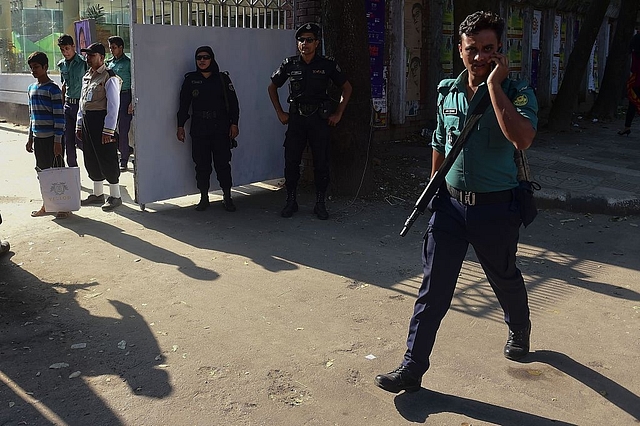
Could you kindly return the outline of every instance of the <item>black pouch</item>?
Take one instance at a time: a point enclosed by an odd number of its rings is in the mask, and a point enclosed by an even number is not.
[[[533,222],[538,212],[535,202],[534,195],[534,191],[540,189],[540,185],[536,182],[526,181],[520,181],[518,186],[515,190],[515,195],[519,210],[522,223],[526,227]]]
[[[331,101],[327,100],[319,104],[318,111],[319,114],[322,119],[328,119],[331,114],[332,114],[333,110],[331,103]]]

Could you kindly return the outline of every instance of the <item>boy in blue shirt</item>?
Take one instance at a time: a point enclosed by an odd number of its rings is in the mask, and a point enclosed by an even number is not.
[[[48,58],[44,52],[34,52],[28,58],[28,65],[37,81],[28,87],[28,102],[30,118],[28,141],[26,145],[27,152],[35,152],[36,164],[36,169],[43,170],[53,167],[55,161],[59,166],[64,166],[62,139],[65,124],[61,89],[48,77]],[[40,209],[31,213],[32,217],[42,216],[47,213],[43,204]],[[56,217],[60,219],[68,217],[69,212],[58,212]]]

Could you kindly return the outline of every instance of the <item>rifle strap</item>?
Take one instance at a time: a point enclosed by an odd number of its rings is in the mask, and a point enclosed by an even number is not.
[[[471,114],[467,116],[467,119],[465,125],[460,134],[452,146],[450,153],[454,152],[454,147],[462,146],[476,127],[477,124],[488,107],[491,103],[490,96],[487,89],[483,94],[481,98],[474,108]],[[459,154],[460,150],[456,149],[456,156]]]

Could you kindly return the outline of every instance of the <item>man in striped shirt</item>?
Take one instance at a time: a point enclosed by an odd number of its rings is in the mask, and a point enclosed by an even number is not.
[[[50,168],[54,165],[64,166],[62,139],[65,124],[63,108],[62,92],[58,85],[51,80],[48,75],[48,58],[44,52],[34,52],[29,56],[28,61],[32,74],[38,81],[28,86],[28,102],[30,118],[29,135],[26,150],[31,153],[35,151],[36,163],[36,168],[42,170]],[[44,204],[38,211],[34,211],[30,214],[34,217],[46,215]],[[58,212],[57,217],[64,218],[68,217],[69,212]]]

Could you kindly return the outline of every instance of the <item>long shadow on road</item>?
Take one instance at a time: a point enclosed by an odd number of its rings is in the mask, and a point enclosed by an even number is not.
[[[570,357],[562,353],[548,350],[537,350],[520,361],[526,363],[538,362],[546,364],[572,377],[601,395],[610,402],[640,421],[640,397],[612,380],[592,369],[576,361]]]
[[[440,413],[456,413],[480,421],[487,422],[492,424],[511,425],[543,426],[548,425],[561,425],[568,426],[572,424],[513,409],[503,407],[488,403],[429,390],[423,388],[418,393],[403,393],[395,397],[394,403],[400,415],[410,422],[425,423],[429,416]]]
[[[118,315],[114,317],[98,317],[81,307],[75,298],[92,296],[92,289],[97,283],[72,284],[46,283],[21,268],[5,256],[0,261],[1,278],[0,287],[0,393],[3,408],[0,412],[0,424],[24,424],[119,425],[124,424],[113,409],[106,405],[95,389],[107,387],[116,392],[130,391],[135,397],[166,398],[173,392],[168,373],[158,366],[163,360],[160,349],[144,318],[130,305],[114,300],[109,301]],[[120,379],[111,381],[113,374]]]

